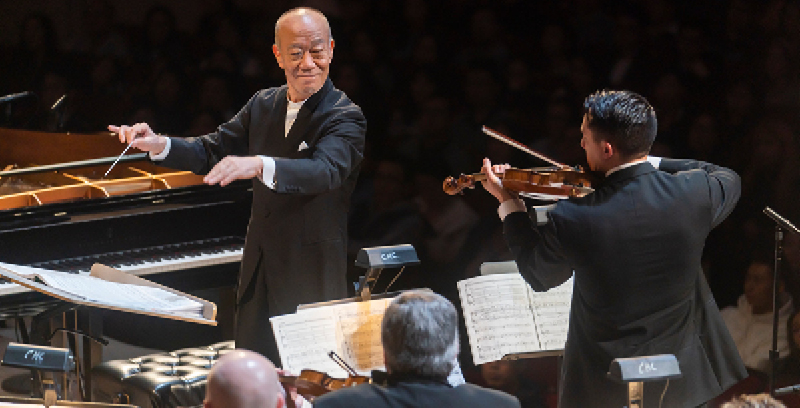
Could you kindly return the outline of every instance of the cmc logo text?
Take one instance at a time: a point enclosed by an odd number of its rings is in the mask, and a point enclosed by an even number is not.
[[[397,256],[396,252],[392,251],[394,252],[381,253],[380,258],[381,256],[381,260],[386,261],[391,260],[395,260],[399,259],[399,256]]]

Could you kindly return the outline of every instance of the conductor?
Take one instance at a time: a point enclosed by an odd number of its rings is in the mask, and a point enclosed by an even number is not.
[[[295,8],[284,13],[276,22],[273,53],[286,78],[286,85],[258,91],[235,116],[212,133],[196,138],[167,137],[157,134],[145,122],[129,126],[108,126],[109,130],[117,132],[121,141],[149,153],[151,159],[160,165],[205,175],[204,183],[224,186],[236,180],[253,180],[253,203],[237,287],[235,346],[259,352],[276,363],[280,360],[268,317],[294,312],[299,304],[346,297],[346,215],[364,152],[366,121],[360,109],[327,79],[335,45],[328,21],[320,11],[309,8]]]

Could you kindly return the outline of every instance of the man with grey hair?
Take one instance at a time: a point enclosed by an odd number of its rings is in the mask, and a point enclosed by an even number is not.
[[[520,407],[519,401],[514,397],[499,391],[487,389],[471,384],[465,384],[455,387],[451,386],[446,379],[456,363],[459,347],[457,330],[458,318],[455,307],[445,298],[432,292],[418,290],[403,293],[394,300],[386,310],[383,318],[381,333],[385,363],[388,374],[387,387],[370,384],[337,390],[314,400],[314,406],[318,408],[359,407],[381,408],[420,407],[446,408],[451,407]]]
[[[204,408],[281,408],[285,407],[285,401],[274,365],[264,357],[257,353],[247,350],[236,350],[221,357],[215,364],[207,377],[206,396],[204,402]]]
[[[286,85],[259,90],[235,116],[212,133],[195,138],[166,137],[157,134],[145,123],[128,126],[109,126],[109,130],[118,133],[121,141],[148,153],[155,164],[204,174],[206,184],[224,186],[236,180],[251,180],[253,188],[252,212],[246,237],[237,288],[235,336],[236,346],[259,352],[275,363],[280,360],[269,317],[295,312],[298,305],[342,298],[347,295],[346,276],[347,211],[363,157],[367,122],[361,110],[341,91],[335,88],[328,77],[334,46],[329,23],[322,13],[310,8],[301,7],[287,11],[277,20],[273,53],[286,78]]]

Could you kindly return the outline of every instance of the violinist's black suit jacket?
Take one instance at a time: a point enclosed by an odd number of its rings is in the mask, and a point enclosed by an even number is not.
[[[390,376],[389,386],[381,386],[370,384],[365,384],[354,387],[340,389],[317,398],[314,402],[314,408],[469,408],[473,407],[478,408],[488,407],[495,408],[520,408],[520,403],[516,398],[500,391],[484,388],[470,384],[464,384],[457,387],[452,387],[444,381],[439,381],[421,378],[406,378],[393,381]]]
[[[626,405],[627,388],[605,377],[613,358],[672,353],[678,358],[683,377],[670,382],[663,403],[664,407],[697,407],[748,375],[703,276],[700,263],[705,240],[710,230],[721,222],[733,209],[740,195],[740,178],[731,170],[698,161],[663,159],[658,171],[649,163],[638,164],[613,173],[589,196],[559,202],[551,213],[547,225],[536,228],[525,213],[511,213],[504,219],[504,233],[522,274],[535,291],[545,290],[561,283],[575,273],[569,330],[561,376],[559,397],[560,407],[621,407]],[[665,382],[645,383],[645,401],[657,404]]]
[[[346,297],[346,231],[348,207],[363,156],[366,122],[361,110],[329,81],[303,104],[289,133],[285,135],[285,119],[287,108],[287,86],[258,91],[233,119],[219,127],[216,132],[197,138],[172,138],[171,150],[161,165],[205,174],[226,155],[266,155],[276,159],[276,190],[269,189],[261,180],[253,179],[253,204],[239,277],[236,338],[237,346],[258,351],[279,364],[273,342],[269,321],[244,321],[242,311],[261,320],[269,316],[296,312],[296,305]],[[256,295],[243,297],[246,289],[256,283]]]

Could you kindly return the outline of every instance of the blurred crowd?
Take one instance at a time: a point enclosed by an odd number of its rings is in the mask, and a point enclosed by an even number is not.
[[[204,10],[193,32],[179,31],[174,10],[164,1],[146,11],[141,22],[122,18],[110,0],[85,0],[80,20],[68,42],[53,28],[59,16],[33,13],[18,22],[19,42],[0,51],[0,95],[31,90],[39,97],[21,101],[0,113],[1,126],[56,131],[102,132],[107,124],[147,122],[159,133],[192,137],[210,132],[233,115],[257,89],[282,85],[285,80],[272,55],[274,22],[283,11],[300,4],[318,8],[330,18],[336,46],[331,71],[332,82],[363,108],[368,121],[367,152],[351,213],[351,257],[362,247],[413,243],[423,262],[400,277],[391,289],[430,287],[458,304],[455,281],[477,275],[481,262],[511,259],[502,237],[494,199],[483,191],[468,191],[462,196],[446,196],[440,187],[445,176],[479,171],[482,157],[521,168],[547,164],[482,135],[481,125],[492,127],[565,164],[580,165],[585,161],[579,141],[583,98],[599,88],[629,89],[646,96],[655,107],[660,125],[653,155],[704,160],[735,169],[743,179],[742,198],[732,216],[711,234],[702,264],[720,307],[736,304],[745,282],[745,273],[755,253],[774,246],[773,223],[761,211],[768,205],[795,223],[800,223],[800,150],[797,139],[800,128],[800,3],[796,0],[722,0],[709,2],[680,0],[440,0],[362,0],[272,1],[243,6],[227,0],[205,0],[196,4]],[[800,242],[789,245],[782,270],[788,293],[800,300]],[[65,103],[55,111],[50,108],[65,93]],[[353,269],[351,278],[364,273]]]

